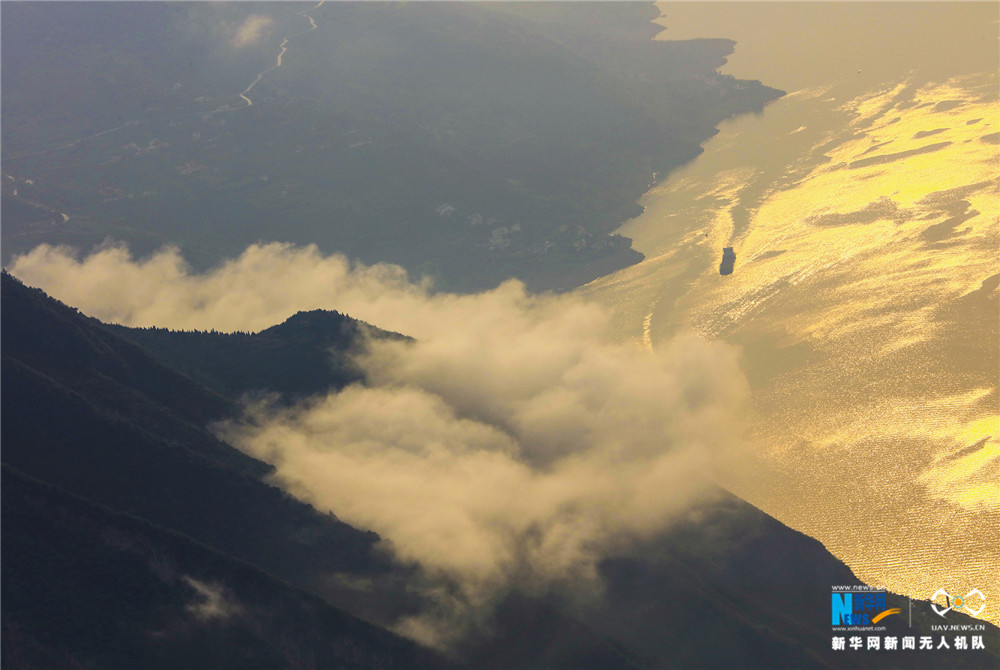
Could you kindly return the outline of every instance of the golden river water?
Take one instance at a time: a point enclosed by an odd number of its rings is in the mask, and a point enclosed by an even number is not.
[[[1000,277],[1000,103],[998,99],[998,3],[662,3],[663,40],[721,36],[737,40],[736,51],[723,71],[789,91],[761,113],[727,121],[697,160],[655,186],[642,200],[646,212],[621,228],[647,260],[580,289],[616,312],[622,335],[652,348],[685,328],[740,346],[753,395],[744,413],[745,440],[718,460],[720,482],[792,527],[819,539],[863,581],[924,600],[940,588],[960,596],[977,587],[988,597],[982,617],[1000,625],[1000,350],[998,296]],[[735,248],[735,270],[726,277],[718,272],[722,248]]]

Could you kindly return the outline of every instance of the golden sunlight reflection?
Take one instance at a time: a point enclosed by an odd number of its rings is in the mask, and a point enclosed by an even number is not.
[[[926,82],[903,79],[844,96],[845,89],[804,89],[773,104],[762,117],[730,121],[695,163],[654,188],[645,198],[646,213],[623,227],[647,261],[584,287],[584,292],[616,309],[625,336],[653,347],[685,326],[738,345],[753,389],[744,444],[719,457],[722,483],[788,524],[819,539],[863,580],[924,600],[939,588],[977,588],[1000,599],[1000,335],[1000,184],[999,107],[995,72]],[[721,277],[717,268],[723,246],[735,247],[734,274]],[[1000,607],[992,607],[980,616],[1000,624]]]

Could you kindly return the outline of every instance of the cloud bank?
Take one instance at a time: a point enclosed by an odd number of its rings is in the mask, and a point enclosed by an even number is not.
[[[133,259],[125,245],[106,246],[81,259],[69,248],[41,245],[14,260],[8,270],[25,282],[103,321],[133,326],[157,326],[178,329],[215,329],[221,331],[260,330],[280,322],[300,310],[335,309],[393,330],[417,325],[420,316],[406,313],[408,306],[421,301],[427,287],[410,283],[404,270],[396,266],[351,264],[343,255],[322,256],[314,246],[296,247],[286,243],[249,246],[240,256],[201,276],[192,272],[177,249],[169,247],[143,259]]]
[[[606,313],[576,296],[531,295],[516,281],[478,295],[432,294],[426,285],[410,283],[400,267],[353,265],[341,256],[323,256],[315,248],[273,244],[251,247],[241,256],[202,276],[190,273],[175,249],[138,262],[122,248],[106,248],[80,260],[61,248],[41,247],[13,263],[13,274],[96,317],[134,325],[254,330],[276,323],[298,309],[330,308],[418,338],[414,342],[374,341],[360,361],[368,382],[288,408],[249,406],[245,420],[220,427],[221,434],[234,445],[277,466],[275,480],[289,492],[357,526],[377,531],[400,561],[417,564],[435,587],[435,611],[400,623],[399,630],[426,643],[446,645],[457,620],[485,610],[513,585],[525,590],[596,585],[596,561],[636,540],[659,534],[693,502],[708,494],[713,455],[733,440],[733,414],[747,392],[735,349],[688,334],[651,353],[609,338]]]

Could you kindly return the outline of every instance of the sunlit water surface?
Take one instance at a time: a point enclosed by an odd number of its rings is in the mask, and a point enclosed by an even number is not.
[[[719,459],[719,478],[732,490],[793,527],[819,539],[864,581],[925,600],[939,588],[963,595],[975,586],[988,595],[983,617],[1000,625],[1000,397],[998,283],[1000,276],[1000,115],[997,41],[999,4],[839,3],[689,3],[660,5],[667,30],[659,38],[730,37],[739,43],[725,71],[790,91],[758,116],[744,116],[725,124],[696,161],[652,189],[642,201],[647,211],[621,228],[648,260],[581,289],[616,310],[622,336],[652,348],[685,327],[740,346],[754,393],[745,412],[745,440]],[[724,246],[735,247],[734,274],[720,277],[718,267]]]

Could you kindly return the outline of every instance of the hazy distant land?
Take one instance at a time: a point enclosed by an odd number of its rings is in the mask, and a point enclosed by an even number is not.
[[[727,39],[655,43],[657,9],[634,3],[502,4],[422,3],[403,5],[335,2],[326,4],[12,3],[3,5],[3,262],[43,242],[69,244],[85,251],[110,236],[145,254],[165,244],[178,244],[195,267],[205,268],[259,240],[310,243],[369,262],[390,260],[447,288],[472,291],[516,275],[534,288],[568,288],[642,259],[626,238],[608,233],[640,211],[636,201],[653,179],[694,158],[719,121],[737,113],[759,109],[781,92],[715,72],[734,47]]]

